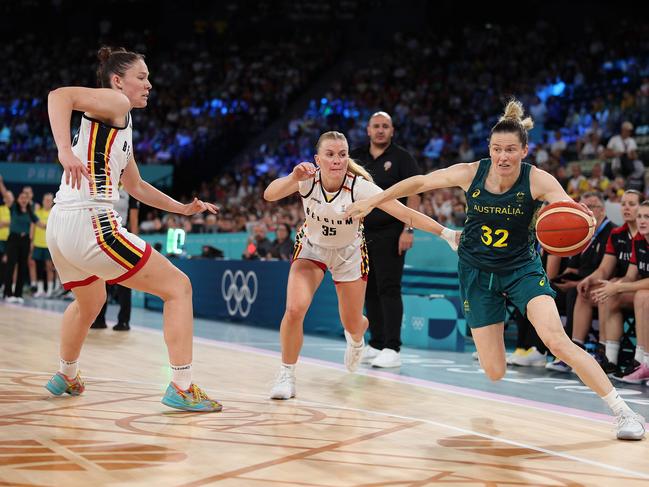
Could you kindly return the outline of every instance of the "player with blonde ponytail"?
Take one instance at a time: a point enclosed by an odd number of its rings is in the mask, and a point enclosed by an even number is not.
[[[331,272],[337,291],[340,317],[347,342],[345,365],[350,372],[354,372],[358,366],[364,346],[363,336],[368,326],[368,319],[362,314],[369,265],[362,224],[350,218],[343,218],[344,210],[355,201],[380,192],[380,188],[373,183],[369,174],[349,158],[347,141],[343,133],[331,131],[322,134],[316,145],[315,163],[303,162],[297,165],[290,175],[273,180],[263,194],[267,201],[275,201],[298,192],[301,196],[306,219],[296,238],[294,253],[288,279],[286,309],[280,328],[282,362],[278,376],[269,396],[273,399],[289,399],[295,396],[295,369],[303,339],[303,321],[315,293],[327,271]],[[445,236],[450,246],[456,248],[455,233],[428,217],[396,201],[389,201],[379,206],[383,210],[410,225],[435,234]]]
[[[500,380],[506,372],[506,362],[504,341],[505,295],[532,323],[541,338],[555,356],[571,366],[583,382],[606,402],[617,417],[617,439],[638,441],[645,436],[644,418],[633,412],[619,395],[597,362],[566,335],[554,299],[555,293],[551,288],[535,247],[536,241],[533,224],[536,213],[543,202],[572,201],[556,179],[550,174],[521,161],[528,155],[528,131],[534,126],[530,117],[525,118],[522,103],[512,98],[506,105],[504,113],[492,129],[489,144],[490,158],[471,163],[462,163],[424,175],[411,177],[363,201],[357,201],[346,211],[346,216],[363,217],[374,208],[394,199],[441,188],[460,187],[467,193],[467,221],[460,240],[458,272],[464,312],[475,342],[482,368],[491,380]]]

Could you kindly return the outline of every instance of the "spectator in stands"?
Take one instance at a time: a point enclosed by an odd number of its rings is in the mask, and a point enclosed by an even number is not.
[[[375,209],[363,220],[369,257],[371,264],[365,296],[365,305],[369,322],[370,340],[363,354],[362,361],[376,367],[398,367],[402,364],[399,353],[401,345],[401,325],[403,317],[403,306],[401,294],[401,283],[406,251],[412,247],[414,241],[413,228],[403,223],[380,209]],[[371,116],[367,125],[369,144],[350,151],[350,157],[361,164],[372,176],[379,187],[385,189],[402,180],[421,173],[418,164],[407,150],[393,142],[394,128],[391,116],[387,112],[378,111]],[[401,201],[409,207],[415,209],[419,207],[420,197],[415,195]],[[436,138],[436,134],[431,137],[431,142]],[[441,153],[442,143],[438,148]]]
[[[599,159],[603,157],[605,149],[603,145],[601,144],[600,139],[596,132],[592,132],[586,135],[586,141],[583,145],[579,151],[579,160]]]
[[[592,240],[586,249],[569,260],[567,269],[555,279],[555,285],[567,294],[566,299],[567,322],[566,327],[568,335],[572,337],[573,342],[583,348],[585,343],[592,319],[592,306],[581,296],[580,307],[586,315],[579,314],[577,327],[573,326],[575,315],[573,311],[578,298],[577,289],[579,281],[593,273],[599,266],[605,254],[607,241],[612,230],[615,226],[606,216],[603,196],[596,192],[586,192],[581,198],[581,202],[591,210],[596,219],[596,228]],[[563,361],[558,358],[547,364],[547,368],[553,370],[561,372],[570,372],[571,368]],[[574,274],[582,279],[570,279]]]
[[[253,234],[249,237],[247,245],[242,255],[243,259],[249,260],[266,259],[271,250],[272,246],[271,242],[267,237],[267,227],[262,223],[257,223],[253,229]]]
[[[157,210],[149,210],[146,215],[146,217],[140,224],[140,232],[143,234],[157,233],[162,231],[163,227],[162,223],[160,219],[157,214]]]
[[[605,156],[610,159],[610,172],[616,176],[620,174],[624,176],[629,176],[635,171],[635,162],[638,156],[637,151],[637,144],[632,135],[634,127],[632,123],[628,121],[624,121],[621,126],[620,134],[614,135],[608,142],[605,152]]]
[[[580,198],[582,194],[588,190],[588,183],[585,177],[582,173],[581,166],[577,163],[572,163],[571,170],[572,176],[568,182],[566,189],[569,196],[576,200]]]
[[[563,161],[563,154],[567,147],[567,143],[563,136],[561,130],[556,130],[554,133],[554,139],[552,143],[550,148],[550,152],[551,156],[555,158],[555,160],[559,162]]]
[[[21,304],[25,301],[22,296],[25,275],[28,271],[28,261],[30,250],[30,227],[32,223],[37,224],[44,228],[44,225],[40,223],[29,201],[29,193],[22,191],[9,207],[10,211],[10,224],[6,250],[7,264],[5,271],[3,296],[9,302]],[[0,175],[0,193],[5,201],[11,201],[11,199]],[[15,286],[12,287],[14,272],[17,267]]]
[[[588,187],[588,191],[594,191],[602,193],[606,192],[607,189],[610,184],[610,180],[603,174],[602,167],[600,163],[595,163],[592,168],[590,177],[587,179]]]
[[[1,194],[3,203],[0,207],[0,292],[4,289],[6,262],[7,259],[6,254],[7,242],[9,235],[10,224],[11,218],[10,213],[10,209],[13,203],[14,199],[13,193],[8,190]],[[2,177],[0,174],[0,184],[2,184]]]
[[[636,190],[627,190],[622,198],[622,213],[624,221],[624,225],[613,229],[609,235],[603,259],[596,270],[580,282],[577,287],[578,293],[574,308],[573,331],[573,337],[585,337],[591,326],[593,305],[598,307],[599,327],[599,342],[596,352],[596,358],[604,370],[608,374],[615,372],[618,361],[618,356],[622,331],[621,313],[612,315],[610,307],[613,303],[623,305],[632,305],[632,301],[623,303],[616,300],[611,300],[598,304],[594,297],[593,291],[600,287],[600,280],[618,281],[626,275],[631,257],[633,240],[637,232],[637,217],[642,195]]]
[[[270,258],[288,261],[292,258],[294,243],[290,237],[291,231],[291,227],[286,223],[279,223],[275,231],[277,237],[273,242],[268,257]]]
[[[53,205],[53,193],[47,193],[43,195],[41,207],[35,211],[36,216],[45,227],[32,224],[33,244],[31,255],[34,262],[35,272],[32,281],[36,283],[37,290],[33,297],[50,297],[54,289],[55,275],[54,267],[51,258],[45,237],[45,230],[48,218]]]
[[[626,383],[637,384],[643,384],[649,377],[649,215],[649,201],[643,201],[638,210],[637,226],[638,232],[634,238],[632,254],[626,275],[621,279],[615,282],[603,281],[603,285],[593,292],[596,300],[604,304],[608,312],[608,320],[622,321],[622,308],[632,308],[635,312],[637,341],[635,356],[634,368],[618,380]]]

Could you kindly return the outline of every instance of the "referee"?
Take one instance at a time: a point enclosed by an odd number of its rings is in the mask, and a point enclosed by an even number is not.
[[[401,283],[406,251],[413,246],[413,229],[379,209],[374,209],[364,220],[364,230],[369,254],[370,270],[366,291],[365,304],[371,337],[368,345],[364,351],[362,361],[376,367],[397,367],[401,365],[400,353],[401,340],[400,336],[403,311],[403,305],[401,295]],[[370,140],[369,145],[352,150],[350,156],[368,170],[379,187],[386,189],[402,180],[421,173],[419,166],[413,157],[402,147],[392,142],[394,131],[391,117],[387,112],[380,111],[373,114],[368,122],[367,131]],[[400,200],[409,207],[417,210],[420,202],[420,196],[411,196]]]

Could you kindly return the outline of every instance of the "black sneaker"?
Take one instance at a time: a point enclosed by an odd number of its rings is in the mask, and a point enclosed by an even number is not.
[[[625,376],[631,374],[635,370],[641,365],[638,361],[634,359],[632,363],[625,366],[618,366],[617,370],[612,377],[619,379]]]
[[[98,320],[94,321],[90,328],[95,329],[103,329],[107,328],[105,321],[96,321]]]
[[[592,355],[598,363],[606,375],[611,375],[618,371],[617,365],[610,362],[606,356],[604,347],[599,344]]]
[[[114,331],[129,331],[130,329],[130,325],[127,323],[117,323],[113,328]]]

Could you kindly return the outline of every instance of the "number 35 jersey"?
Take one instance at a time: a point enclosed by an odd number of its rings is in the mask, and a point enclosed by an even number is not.
[[[325,248],[340,248],[352,244],[362,233],[360,221],[349,218],[344,218],[345,211],[354,201],[366,199],[382,191],[378,186],[362,177],[347,173],[339,190],[333,194],[328,192],[322,187],[320,170],[318,170],[313,179],[298,182],[299,192],[302,199],[305,216],[305,222],[302,228],[307,239],[312,243]]]
[[[465,225],[461,238],[458,253],[461,262],[488,272],[501,273],[521,267],[536,258],[536,245],[535,226],[537,212],[543,203],[532,198],[530,187],[530,174],[532,166],[522,162],[519,178],[509,190],[502,194],[493,194],[485,189],[485,182],[491,166],[491,159],[484,159],[480,161],[478,170],[466,194],[467,206]]]

